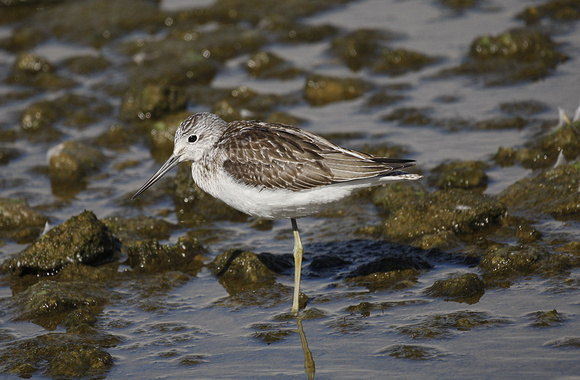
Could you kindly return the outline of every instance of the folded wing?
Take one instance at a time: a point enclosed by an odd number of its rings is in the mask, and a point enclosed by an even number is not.
[[[384,176],[404,168],[416,165],[414,160],[384,158],[353,151],[339,147],[318,136],[294,127],[273,123],[264,124],[257,122],[247,122],[241,121],[232,123],[220,142],[219,150],[223,155],[223,167],[233,178],[246,184],[261,188],[278,189],[284,188],[295,191],[314,188],[320,186]]]

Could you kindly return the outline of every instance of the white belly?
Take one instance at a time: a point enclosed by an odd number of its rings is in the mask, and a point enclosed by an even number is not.
[[[345,198],[352,193],[355,188],[343,186],[320,187],[315,189],[298,191],[294,191],[283,189],[261,189],[244,185],[237,182],[224,172],[211,178],[205,178],[197,174],[192,167],[192,175],[195,182],[201,189],[232,207],[246,214],[267,219],[297,218],[315,214],[323,210],[331,204]]]
[[[334,203],[343,199],[350,195],[356,190],[395,181],[406,180],[415,180],[422,177],[419,175],[406,173],[399,176],[376,177],[319,187],[307,190],[294,191],[283,189],[262,189],[241,184],[235,180],[225,171],[214,171],[209,177],[207,172],[201,173],[196,166],[192,164],[192,176],[197,185],[206,192],[238,210],[249,215],[269,219],[297,218],[316,214]]]

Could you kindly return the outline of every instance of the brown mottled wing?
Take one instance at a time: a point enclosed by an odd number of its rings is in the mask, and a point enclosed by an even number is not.
[[[255,121],[231,122],[218,147],[224,154],[223,168],[236,179],[246,184],[262,188],[284,188],[295,191],[341,182],[356,180],[385,175],[395,170],[414,165],[413,160],[397,160],[375,157],[362,153],[347,150],[339,147],[320,137],[297,128],[276,123],[263,123]]]

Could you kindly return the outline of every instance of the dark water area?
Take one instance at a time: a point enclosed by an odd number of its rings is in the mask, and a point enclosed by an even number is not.
[[[580,376],[580,117],[577,110],[580,97],[580,6],[577,1],[396,1],[392,0],[248,1],[32,1],[0,1],[0,378],[310,378],[329,379],[342,378],[574,378]],[[289,220],[263,221],[244,216],[199,191],[192,182],[185,163],[136,200],[129,199],[171,154],[175,129],[190,113],[213,111],[225,120],[256,119],[288,123],[321,135],[342,146],[384,156],[416,159],[421,182],[387,185],[359,193],[323,213],[298,220],[305,251],[301,289],[305,306],[298,319],[290,313],[293,281],[292,232]]]

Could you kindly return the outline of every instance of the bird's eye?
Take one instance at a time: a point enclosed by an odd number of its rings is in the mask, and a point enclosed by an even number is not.
[[[192,143],[196,142],[198,138],[197,135],[190,135],[188,138],[188,142]]]

